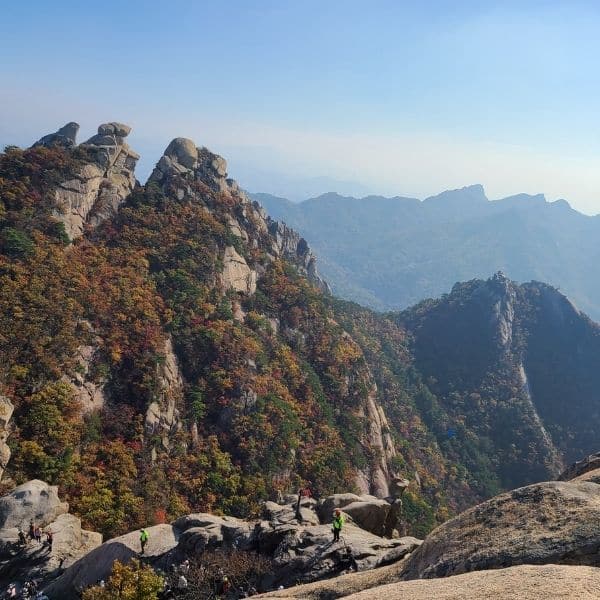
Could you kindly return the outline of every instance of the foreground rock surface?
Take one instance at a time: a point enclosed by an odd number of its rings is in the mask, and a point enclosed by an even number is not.
[[[402,575],[403,579],[444,577],[467,572],[507,567],[522,564],[571,564],[599,566],[600,559],[600,485],[588,482],[547,482],[520,488],[498,496],[465,512],[435,529],[407,562]]]
[[[376,576],[377,572],[341,577],[331,581],[317,583],[263,595],[262,598],[275,598],[282,600],[293,598],[302,598],[306,600],[323,600],[343,597],[349,600],[433,600],[532,600],[563,599],[591,600],[600,597],[600,571],[592,567],[553,565],[535,566],[525,565],[502,569],[485,571],[454,576],[443,579],[423,580],[395,583],[374,587],[368,583],[369,576]],[[360,584],[370,588],[353,594],[353,582],[360,579]]]

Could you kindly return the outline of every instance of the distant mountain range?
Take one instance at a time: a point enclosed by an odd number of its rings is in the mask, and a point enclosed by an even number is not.
[[[252,194],[273,218],[284,221],[306,238],[319,257],[320,270],[331,285],[335,294],[380,310],[403,309],[425,298],[438,296],[450,289],[456,281],[487,277],[500,270],[515,281],[544,281],[561,289],[578,307],[596,320],[600,320],[600,280],[595,275],[600,257],[600,216],[586,216],[572,209],[564,199],[548,203],[544,196],[521,194],[494,201],[488,200],[481,184],[445,192],[421,201],[416,198],[368,196],[361,199],[330,193],[298,203],[267,194]]]

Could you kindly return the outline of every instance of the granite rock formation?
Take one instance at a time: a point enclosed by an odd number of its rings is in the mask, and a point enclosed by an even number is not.
[[[56,191],[56,202],[59,208],[55,216],[63,222],[66,232],[70,239],[76,239],[83,234],[85,226],[95,227],[100,223],[115,214],[119,207],[131,192],[136,184],[134,172],[139,155],[132,150],[124,140],[132,129],[126,125],[113,122],[100,125],[97,133],[79,147],[87,152],[89,160],[73,178],[61,183]],[[78,124],[69,123],[53,134],[45,136],[35,144],[47,146],[60,145],[69,148],[75,147]]]

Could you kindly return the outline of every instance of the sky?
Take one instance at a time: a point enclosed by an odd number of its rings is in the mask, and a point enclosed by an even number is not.
[[[548,200],[566,198],[573,207],[588,214],[600,214],[600,80],[597,63],[600,52],[600,2],[555,2],[387,1],[267,0],[172,1],[105,0],[101,2],[24,0],[3,3],[0,21],[0,145],[27,145],[71,120],[81,123],[80,142],[91,136],[100,122],[121,121],[134,127],[128,142],[142,155],[137,174],[143,182],[172,137],[188,137],[229,159],[229,172],[247,189],[298,198],[329,191],[360,195],[369,193],[423,197],[476,183],[483,184],[490,199],[518,193],[545,193]]]

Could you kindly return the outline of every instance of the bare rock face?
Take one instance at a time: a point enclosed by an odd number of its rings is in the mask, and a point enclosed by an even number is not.
[[[145,419],[146,432],[151,435],[157,434],[161,436],[163,446],[168,449],[170,445],[170,435],[177,431],[181,425],[178,407],[182,399],[184,382],[179,368],[179,364],[172,345],[172,340],[169,336],[165,342],[164,355],[164,361],[158,366],[158,398],[148,406]]]
[[[255,271],[251,270],[246,261],[235,249],[232,245],[225,248],[223,260],[222,285],[225,291],[231,289],[245,294],[252,295],[256,290],[256,281],[257,275]]]
[[[393,567],[362,573],[342,576],[322,582],[313,583],[267,594],[262,597],[283,600],[297,598],[304,600],[321,600],[325,598],[345,598],[349,600],[496,600],[593,600],[600,597],[600,572],[594,568],[581,566],[547,565],[541,566],[526,565],[452,576],[448,578],[389,583],[393,578]]]
[[[5,396],[0,396],[0,479],[10,459],[11,453],[10,449],[7,443],[7,439],[9,435],[9,423],[14,410],[14,406],[10,400],[10,399]]]
[[[96,347],[91,345],[83,345],[78,348],[77,352],[77,356],[79,368],[72,378],[67,378],[67,381],[71,384],[74,391],[74,397],[79,401],[83,414],[102,409],[106,403],[106,399],[104,391],[105,381],[96,381],[90,377],[90,371],[94,356],[96,352]]]
[[[410,557],[402,574],[403,579],[442,577],[468,572],[524,564],[561,564],[600,565],[597,542],[600,538],[600,485],[587,482],[548,482],[528,486],[500,495],[465,512],[434,530],[419,549]]]
[[[37,525],[44,526],[52,522],[59,516],[68,512],[68,504],[59,500],[57,486],[51,486],[40,480],[32,480],[19,486],[6,496],[0,498],[0,529],[6,529],[21,526],[26,530],[31,519]]]
[[[391,430],[382,406],[377,401],[377,388],[374,384],[359,414],[368,422],[368,433],[364,443],[376,451],[377,461],[359,474],[357,483],[363,493],[372,494],[380,498],[390,497],[390,484],[393,478],[389,465],[396,454],[395,447],[391,435]]]
[[[114,122],[100,125],[97,134],[81,146],[88,150],[91,159],[73,179],[61,183],[56,190],[56,202],[60,208],[55,216],[64,223],[66,233],[72,239],[82,236],[85,224],[95,227],[104,220],[114,215],[118,208],[133,189],[136,183],[134,171],[139,155],[128,146],[125,140],[131,129],[128,125]],[[69,123],[55,133],[44,137],[34,145],[73,147],[79,126],[75,123]]]

